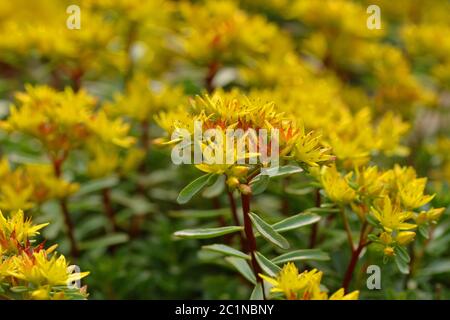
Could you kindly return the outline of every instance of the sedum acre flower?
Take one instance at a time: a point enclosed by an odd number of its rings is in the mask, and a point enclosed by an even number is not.
[[[413,215],[413,212],[402,211],[398,204],[392,204],[390,198],[386,196],[382,199],[378,200],[374,206],[371,211],[372,215],[380,222],[384,230],[388,232],[391,232],[395,230],[409,230],[414,229],[417,227],[415,224],[404,222],[407,220],[411,219]]]
[[[226,130],[241,130],[243,134],[242,139],[250,139],[254,144],[254,149],[250,148],[250,144],[244,144],[245,159],[258,158],[263,150],[268,157],[275,156],[287,159],[292,159],[309,166],[316,166],[334,159],[330,154],[330,149],[323,146],[320,141],[320,136],[311,132],[306,133],[303,127],[298,125],[296,121],[288,119],[272,101],[264,103],[259,100],[253,100],[236,91],[228,93],[218,90],[212,96],[197,97],[191,101],[191,109],[187,111],[182,109],[160,113],[155,119],[160,126],[165,129],[168,134],[172,136],[172,140],[164,143],[177,143],[182,140],[177,135],[177,130],[182,129],[190,136],[194,135],[195,129],[194,124],[196,120],[201,125],[197,130],[205,131],[209,129],[214,129],[219,133],[214,135],[214,139],[209,138],[194,142],[199,144],[202,150],[215,150],[224,151],[226,147]],[[205,161],[196,167],[205,172],[224,173],[242,160],[237,158],[239,139],[235,140],[231,152],[232,160],[230,164],[222,159],[211,165],[209,160],[215,157],[216,153],[208,153]],[[267,130],[267,140],[261,139],[255,136],[261,128]],[[277,129],[279,133],[277,140],[272,140],[271,129]],[[275,141],[278,145],[278,153],[273,156],[271,146]],[[264,161],[258,160],[257,164],[265,166]]]
[[[43,228],[50,223],[46,223],[37,225],[33,225],[30,218],[26,219],[22,210],[18,210],[9,217],[5,217],[0,210],[0,247],[4,250],[11,252],[18,252],[22,245],[27,243],[31,239],[35,236],[39,234],[39,230]]]
[[[26,85],[26,93],[17,93],[16,98],[18,102],[18,106],[12,106],[8,119],[0,123],[0,127],[12,132],[16,131],[30,135],[40,140],[46,149],[53,154],[60,154],[76,148],[80,148],[88,139],[95,138],[103,142],[115,144],[124,147],[130,146],[135,140],[131,137],[127,136],[129,127],[119,119],[110,120],[103,111],[95,111],[95,99],[82,90],[75,94],[70,88],[62,92],[58,92],[48,86],[34,86]]]
[[[4,296],[13,299],[83,299],[87,297],[86,288],[79,288],[73,284],[87,276],[90,272],[77,272],[74,266],[69,265],[65,257],[54,252],[56,245],[44,250],[44,243],[36,244],[33,238],[49,223],[33,225],[30,219],[25,218],[23,211],[19,210],[12,213],[6,218],[0,210],[0,287]],[[21,289],[16,291],[16,287]]]
[[[289,300],[356,300],[359,296],[359,290],[345,295],[343,287],[329,297],[327,292],[322,289],[320,284],[323,273],[315,269],[301,273],[300,273],[294,263],[290,262],[285,264],[276,278],[269,277],[261,274],[259,276],[268,282],[272,285],[271,292],[274,293],[283,293],[284,297]]]
[[[329,167],[323,167],[320,178],[321,179],[321,183],[327,195],[332,201],[342,205],[347,204],[353,201],[356,196],[356,192],[350,187],[349,183],[352,173],[351,173],[344,177],[340,175],[335,166]]]
[[[55,176],[52,166],[48,164],[29,164],[21,165],[12,170],[7,159],[0,159],[0,178],[3,182],[0,186],[0,209],[11,211],[15,211],[22,208],[26,209],[30,209],[51,199],[59,199],[68,197],[77,191],[80,186],[76,183],[71,183]]]

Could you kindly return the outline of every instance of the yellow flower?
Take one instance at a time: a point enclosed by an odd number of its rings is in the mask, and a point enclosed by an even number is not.
[[[440,218],[444,212],[446,208],[442,207],[443,208],[435,208],[428,210],[426,214],[427,214],[427,219],[432,222],[435,222],[440,219]]]
[[[128,147],[134,142],[134,138],[128,136],[129,126],[120,119],[109,120],[104,111],[94,111],[95,99],[82,90],[75,93],[68,88],[60,92],[46,86],[37,86],[25,85],[26,92],[16,94],[18,105],[11,107],[9,116],[6,121],[0,122],[0,126],[10,132],[16,131],[36,137],[43,143],[47,151],[56,154],[63,153],[75,148],[80,148],[89,139],[96,138],[102,142],[114,144],[124,147]]]
[[[402,211],[400,207],[396,204],[392,205],[390,197],[385,196],[384,198],[377,201],[371,211],[372,215],[380,222],[385,231],[390,232],[397,230],[408,230],[413,229],[417,227],[417,225],[405,222],[405,221],[409,219],[414,215],[410,212],[406,212]]]
[[[286,263],[283,267],[279,274],[277,275],[276,279],[268,277],[264,275],[260,274],[260,277],[268,282],[273,285],[271,292],[275,293],[280,292],[284,293],[285,297],[290,300],[301,299],[305,294],[308,295],[309,294],[305,290],[311,287],[311,282],[320,281],[322,274],[315,269],[308,271],[299,274],[297,267],[292,263]]]
[[[412,231],[402,231],[397,234],[396,239],[397,243],[403,246],[407,245],[408,244],[414,240],[416,233]]]
[[[405,208],[409,209],[413,209],[421,207],[431,201],[434,197],[434,195],[424,195],[424,190],[426,185],[427,179],[425,178],[421,178],[419,179],[415,179],[406,183],[399,183],[398,188],[400,200]]]
[[[389,233],[385,232],[382,232],[379,237],[379,238],[383,244],[388,245],[392,243],[393,241],[392,237]]]
[[[50,199],[60,198],[64,198],[69,196],[78,190],[79,185],[75,183],[71,183],[55,176],[54,171],[52,166],[47,164],[29,164],[21,165],[12,170],[9,165],[7,159],[2,159],[0,162],[3,168],[0,173],[0,178],[3,182],[0,185],[0,209],[11,211],[15,211],[21,209],[27,210]]]
[[[234,1],[223,1],[209,0],[201,5],[182,2],[179,7],[183,23],[176,38],[182,47],[182,54],[189,61],[202,65],[206,65],[212,61],[218,61],[219,63],[244,62],[250,57],[254,58],[272,50],[272,43],[281,34],[275,25],[269,23],[260,15],[248,16]]]
[[[356,172],[355,181],[358,187],[357,191],[358,195],[364,199],[372,199],[378,197],[382,193],[384,188],[384,184],[381,178],[381,174],[379,171],[377,166],[370,166],[372,167],[360,168],[355,169]]]
[[[383,251],[386,256],[393,256],[395,255],[394,248],[389,246],[385,247]]]
[[[149,78],[142,73],[136,73],[128,83],[124,94],[115,94],[113,103],[106,103],[104,107],[108,115],[119,116],[124,116],[142,123],[146,121],[150,121],[154,115],[162,111],[173,109],[181,104],[184,99],[183,91],[181,87],[174,87],[165,83],[151,82]]]
[[[61,255],[58,257],[55,253],[49,258],[45,249],[38,252],[34,252],[31,256],[25,253],[22,254],[13,258],[13,262],[16,270],[9,273],[14,277],[31,283],[37,286],[43,286],[47,285],[52,286],[67,285],[74,281],[79,280],[87,276],[90,272],[70,273],[69,265],[66,261],[65,257]]]
[[[400,145],[400,141],[402,137],[406,134],[410,127],[408,123],[402,121],[400,117],[396,116],[391,112],[387,112],[383,117],[377,127],[376,136],[377,141],[378,139],[378,149],[384,152],[389,156],[394,155],[406,156],[409,152],[408,148]]]
[[[271,292],[276,293],[281,292],[289,300],[328,300],[328,292],[322,291],[320,283],[322,277],[322,273],[316,269],[300,273],[294,263],[288,262],[290,263],[285,264],[275,279],[261,274],[259,274],[260,277],[268,282],[272,285]],[[353,300],[358,299],[359,292],[355,291],[344,296],[344,289],[340,289],[329,298],[333,300]]]
[[[345,295],[345,292],[343,288],[340,289],[330,296],[329,300],[358,300],[359,296],[359,291],[357,290],[352,292]]]
[[[8,250],[12,252],[17,252],[20,247],[25,245],[28,239],[40,233],[38,231],[50,223],[45,223],[37,225],[33,225],[30,219],[25,219],[23,211],[20,210],[12,213],[10,217],[6,218],[0,210],[0,245],[4,250]]]
[[[341,204],[346,204],[352,202],[356,196],[356,192],[350,187],[348,183],[351,173],[345,177],[341,177],[335,166],[329,167],[323,167],[322,171],[321,180],[322,185],[328,197],[334,202]]]
[[[211,95],[198,96],[191,101],[190,109],[183,110],[179,109],[161,113],[156,118],[157,123],[171,135],[171,140],[160,144],[178,143],[184,137],[174,136],[178,129],[184,129],[190,137],[194,135],[194,131],[198,130],[203,133],[210,129],[215,129],[214,139],[210,138],[192,142],[196,148],[198,144],[203,152],[203,162],[195,166],[204,172],[221,174],[226,172],[236,164],[241,164],[238,160],[247,160],[242,162],[267,166],[268,159],[279,158],[292,159],[310,166],[314,166],[333,159],[329,153],[330,149],[323,146],[320,141],[320,136],[312,132],[306,133],[304,128],[286,116],[274,102],[262,102],[258,99],[251,99],[236,90],[227,93],[222,90],[217,90]],[[234,140],[234,145],[227,145],[229,130],[241,131],[243,135]],[[278,154],[272,154],[272,146],[278,143]],[[266,130],[267,136],[263,137],[259,136],[261,128]],[[273,130],[278,130],[278,136],[274,134]],[[232,156],[230,160],[227,156],[230,152]],[[194,129],[194,122],[198,127]],[[262,158],[267,155],[267,159]],[[246,161],[250,159],[254,161]]]
[[[312,131],[305,135],[303,127],[301,133],[294,147],[294,156],[295,160],[305,163],[309,166],[319,166],[319,163],[327,162],[335,159],[335,157],[330,154],[330,148],[326,148],[320,144],[321,135],[317,133]]]

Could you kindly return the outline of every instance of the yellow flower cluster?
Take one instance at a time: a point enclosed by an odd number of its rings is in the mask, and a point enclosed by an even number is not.
[[[80,186],[76,183],[71,183],[55,176],[52,166],[47,164],[27,164],[19,166],[14,169],[11,168],[7,159],[0,159],[0,178],[2,182],[0,186],[0,210],[15,211],[20,209],[27,210],[31,209],[51,199],[58,199],[67,197],[77,191]]]
[[[103,110],[95,111],[95,99],[82,90],[76,93],[68,87],[65,91],[59,92],[47,86],[36,86],[26,85],[26,92],[17,93],[16,97],[18,104],[11,107],[9,117],[4,121],[0,122],[2,128],[10,132],[18,132],[33,136],[42,142],[45,149],[53,156],[67,153],[71,150],[79,148],[90,139],[96,139],[101,143],[114,144],[123,147],[128,147],[134,142],[134,138],[128,136],[129,126],[120,119],[110,119]]]
[[[415,170],[411,167],[403,167],[396,165],[392,170],[380,171],[376,166],[357,168],[343,177],[339,174],[335,167],[322,168],[319,178],[328,198],[333,202],[341,206],[350,205],[351,209],[356,213],[362,222],[370,221],[381,230],[376,241],[382,243],[385,247],[385,254],[394,255],[393,246],[398,245],[405,246],[413,240],[416,234],[414,230],[420,225],[424,226],[437,221],[446,208],[430,209],[418,212],[413,210],[425,207],[435,196],[425,194],[426,178],[417,178]]]
[[[295,160],[302,164],[313,167],[330,161],[334,158],[330,153],[330,149],[323,146],[319,135],[312,131],[306,133],[302,125],[285,116],[273,102],[264,103],[259,100],[252,100],[237,91],[227,93],[220,90],[214,92],[211,96],[207,95],[203,97],[198,96],[191,101],[190,112],[182,110],[160,113],[156,118],[157,123],[172,137],[172,142],[178,142],[180,138],[172,135],[178,129],[186,129],[190,135],[194,135],[194,121],[201,123],[201,130],[216,129],[220,132],[220,137],[216,137],[215,141],[210,140],[193,142],[202,144],[202,149],[209,148],[214,145],[223,155],[227,153],[226,146],[226,129],[240,130],[244,131],[244,137],[252,138],[252,134],[256,134],[258,129],[267,129],[267,142],[255,138],[256,148],[254,152],[249,143],[244,145],[246,158],[258,157],[255,151],[266,150],[270,158],[271,129],[279,129],[279,134],[277,142],[279,147],[277,157]],[[226,173],[232,177],[244,178],[248,170],[233,169],[240,159],[237,158],[239,142],[235,141],[233,148],[234,157],[232,163],[226,163],[224,158],[222,164],[210,164],[209,158],[201,164],[196,167],[204,172],[221,174]],[[236,170],[243,173],[237,176],[231,172]],[[265,166],[267,164],[259,161],[259,165]],[[215,153],[211,153],[211,158],[215,157]]]
[[[34,237],[49,223],[33,225],[30,219],[26,219],[22,210],[12,212],[10,217],[5,217],[0,211],[0,296],[9,299],[83,299],[87,298],[86,287],[77,287],[74,283],[87,276],[90,272],[77,272],[75,266],[70,266],[65,257],[54,252],[56,245],[44,250],[44,243],[37,244]]]
[[[300,273],[296,266],[291,261],[283,266],[276,278],[269,277],[261,274],[259,276],[272,285],[271,292],[274,293],[282,293],[286,299],[291,300],[357,300],[359,296],[359,291],[354,291],[345,295],[343,287],[330,296],[329,297],[328,292],[323,290],[321,283],[323,273],[315,269]]]

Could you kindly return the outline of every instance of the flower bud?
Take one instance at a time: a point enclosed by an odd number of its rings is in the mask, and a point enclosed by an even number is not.
[[[226,182],[229,188],[232,190],[239,186],[240,182],[239,181],[236,177],[231,177],[229,178],[228,178]]]
[[[435,221],[439,220],[439,219],[445,210],[445,208],[432,208],[434,209],[430,209],[427,213],[427,217],[429,221]]]
[[[240,184],[239,187],[240,192],[245,195],[248,195],[252,193],[252,190],[250,186],[246,184]]]
[[[394,250],[392,247],[389,246],[384,249],[384,254],[387,256],[393,256],[395,255]]]
[[[247,174],[249,170],[249,167],[243,166],[239,166],[239,165],[231,168],[231,174],[232,176],[241,177],[245,177]]]
[[[421,211],[423,212],[420,212],[417,216],[415,220],[417,224],[424,224],[427,220],[427,213],[425,211]]]
[[[392,243],[392,238],[390,234],[386,232],[383,232],[379,237],[382,243],[386,244],[387,245],[391,243]]]
[[[406,245],[410,243],[410,242],[414,240],[416,234],[414,233],[416,232],[408,231],[402,231],[401,233],[400,231],[396,238],[397,243],[401,245]]]

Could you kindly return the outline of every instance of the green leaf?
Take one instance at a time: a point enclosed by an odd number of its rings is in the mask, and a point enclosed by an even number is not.
[[[315,188],[311,187],[298,188],[288,187],[285,190],[287,194],[289,194],[299,196],[303,196],[311,193],[314,192]]]
[[[265,191],[268,185],[269,181],[269,177],[268,175],[264,175],[255,181],[254,179],[250,184],[250,186],[252,190],[252,194],[255,195],[261,194],[261,193]]]
[[[258,282],[255,286],[251,294],[250,299],[251,300],[264,300],[264,297],[261,283]]]
[[[109,177],[94,180],[90,180],[90,181],[82,184],[79,189],[74,195],[74,197],[79,197],[108,188],[111,188],[115,186],[119,183],[119,178],[115,176],[111,176]]]
[[[278,232],[283,232],[294,229],[298,228],[318,222],[321,218],[321,217],[315,214],[311,213],[301,213],[288,218],[287,218],[272,225],[273,229]]]
[[[319,249],[301,249],[283,254],[271,260],[275,264],[283,264],[287,262],[300,261],[305,260],[309,260],[326,261],[331,259],[328,254]]]
[[[424,225],[419,225],[418,230],[418,231],[423,238],[428,239],[429,239],[429,233],[428,228]]]
[[[278,178],[289,175],[302,172],[304,170],[303,169],[297,166],[289,165],[285,165],[287,166],[268,168],[270,169],[263,169],[261,173],[251,181],[255,181],[266,175],[270,177],[271,178]]]
[[[130,209],[131,209],[132,213],[136,215],[145,215],[155,210],[155,205],[148,200],[149,199],[142,195],[136,195],[132,196],[126,193],[121,190],[115,190],[111,194],[111,198],[116,202]]]
[[[333,213],[341,211],[337,208],[328,208],[326,207],[324,208],[313,207],[306,210],[304,211],[307,212],[316,213],[320,214]]]
[[[249,260],[252,258],[248,255],[238,250],[226,245],[220,244],[215,244],[211,245],[203,246],[202,249],[220,253],[230,256],[233,256]]]
[[[410,262],[410,257],[407,251],[404,247],[398,246],[396,246],[394,250],[395,254],[401,259],[405,262],[408,263]]]
[[[13,286],[15,287],[11,287],[10,290],[16,293],[21,293],[28,292],[30,289],[28,287],[22,286]]]
[[[439,260],[441,261],[436,261],[431,263],[427,266],[424,269],[420,274],[429,276],[427,275],[441,274],[445,274],[450,273],[450,260]]]
[[[251,283],[256,284],[256,279],[254,273],[245,259],[234,257],[227,257],[224,259],[228,262],[242,274],[245,278],[251,282]]]
[[[196,179],[187,185],[186,187],[181,190],[177,198],[177,202],[180,204],[184,204],[188,202],[191,198],[199,192],[211,182],[211,180],[210,180],[214,175],[211,173],[202,176]]]
[[[228,208],[220,208],[222,209],[200,210],[187,210],[169,211],[169,216],[176,218],[184,218],[188,219],[195,218],[199,219],[204,218],[211,218],[230,215],[230,209]]]
[[[271,225],[267,223],[257,215],[251,212],[249,214],[252,222],[256,229],[265,239],[279,247],[283,249],[287,249],[289,248],[289,244],[288,242],[285,238],[275,231]]]
[[[195,229],[188,229],[175,232],[174,236],[181,238],[196,239],[204,239],[218,237],[223,235],[240,231],[245,228],[238,226],[228,226],[226,227],[211,228]]]
[[[379,242],[379,238],[374,234],[369,234],[368,237],[369,240],[373,242]]]
[[[225,177],[224,175],[220,175],[215,182],[215,183],[208,187],[203,191],[202,196],[209,199],[219,196],[224,191],[225,185]]]
[[[87,241],[80,243],[79,247],[83,250],[94,249],[102,248],[127,242],[129,238],[128,234],[124,233],[113,233],[115,234],[111,234],[100,237],[96,239]]]
[[[409,267],[408,263],[403,260],[399,255],[396,255],[394,260],[400,272],[404,274],[409,274]]]
[[[262,270],[267,274],[273,277],[275,277],[281,270],[282,269],[272,262],[267,258],[260,253],[259,252],[255,252],[255,257]]]

